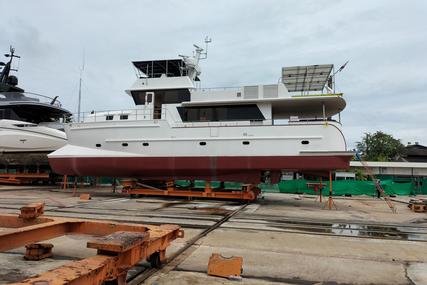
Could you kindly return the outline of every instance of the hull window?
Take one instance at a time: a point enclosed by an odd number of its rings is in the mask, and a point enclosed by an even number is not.
[[[263,115],[256,104],[251,104],[249,105],[237,105],[239,106],[232,105],[226,106],[204,107],[177,107],[178,111],[183,122],[192,122],[215,121],[261,121],[265,119]]]
[[[206,142],[201,142],[199,143],[201,146],[205,146],[206,144]]]
[[[145,146],[149,146],[149,143],[146,143],[146,142],[141,145]]]
[[[308,140],[305,140],[301,141],[301,144],[306,145],[310,144],[309,143],[309,141]]]
[[[242,144],[244,145],[248,145],[251,143],[248,141],[243,141]]]
[[[124,147],[127,147],[128,145],[128,143],[122,143],[123,148]]]
[[[101,144],[96,144],[96,147],[101,147]]]

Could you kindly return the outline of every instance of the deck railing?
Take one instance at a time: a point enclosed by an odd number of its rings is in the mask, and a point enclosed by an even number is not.
[[[48,96],[36,93],[30,92],[0,92],[0,101],[7,101],[28,102],[37,102],[41,103],[50,104],[57,107],[62,107],[61,103],[57,98],[53,98]]]
[[[154,120],[158,120],[165,119],[167,113],[168,113],[166,109],[160,110],[155,110],[133,109],[127,109],[123,110],[104,110],[100,111],[80,112],[80,120],[81,121],[77,122],[78,115],[77,113],[73,114],[74,122],[81,123],[84,122],[100,122],[123,121],[151,120],[153,120],[153,112],[154,114]]]

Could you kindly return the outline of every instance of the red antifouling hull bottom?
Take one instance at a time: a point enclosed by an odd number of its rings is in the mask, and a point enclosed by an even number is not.
[[[278,178],[281,170],[296,171],[321,175],[331,170],[348,168],[351,156],[335,155],[328,156],[256,156],[214,157],[81,157],[49,158],[49,162],[54,172],[63,175],[94,176],[120,177],[159,180],[187,179],[192,180],[197,179],[246,182],[251,183],[256,183],[260,181],[262,171],[268,170]]]

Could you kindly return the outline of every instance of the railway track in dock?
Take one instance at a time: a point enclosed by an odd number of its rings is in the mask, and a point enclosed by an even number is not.
[[[207,235],[211,232],[218,228],[226,222],[231,218],[241,212],[248,204],[244,204],[239,207],[235,210],[226,215],[221,219],[214,224],[210,226],[205,229],[200,233],[193,237],[185,243],[185,245],[167,259],[167,263],[163,266],[166,266],[174,261],[178,260],[177,264],[178,263],[183,260],[184,257],[186,257],[185,252],[189,250],[196,242]],[[127,282],[128,285],[137,285],[144,281],[162,269],[160,268],[150,268],[128,279]]]
[[[252,207],[256,208],[256,204],[247,205],[229,202],[209,201],[179,201],[164,200],[160,202],[148,200],[136,200],[123,197],[112,197],[101,200],[94,200],[88,203],[77,203],[64,206],[51,201],[46,208],[46,215],[66,217],[84,218],[115,221],[132,223],[161,224],[169,223],[176,224],[189,229],[201,230],[182,245],[178,250],[169,256],[166,263],[160,268],[152,268],[145,262],[139,264],[128,276],[128,284],[134,285],[143,283],[144,281],[160,272],[172,270],[194,251],[199,240],[216,230],[231,230],[269,232],[276,232],[303,235],[321,235],[341,238],[376,239],[402,241],[420,242],[420,245],[427,241],[427,226],[414,224],[382,223],[333,219],[320,219],[294,218],[254,213]],[[12,210],[17,209],[21,206],[16,198],[12,199],[5,198],[0,201],[0,210]],[[139,202],[146,206],[150,204],[152,208],[137,207]],[[134,208],[129,207],[129,201],[133,202]],[[24,205],[28,201],[24,199],[20,202]]]
[[[387,240],[405,240],[423,242],[427,242],[427,226],[411,224],[364,222],[358,221],[350,222],[346,220],[331,220],[327,219],[315,221],[308,219],[246,213],[241,214],[243,208],[237,204],[223,203],[213,211],[214,206],[210,207],[196,207],[204,201],[194,202],[182,201],[170,203],[174,206],[164,207],[158,207],[152,210],[118,208],[112,216],[107,219],[120,222],[163,224],[167,223],[176,224],[186,228],[206,230],[212,227],[224,229],[235,229],[253,231],[261,231],[278,232],[313,235],[322,235],[342,237],[382,239]],[[106,219],[106,215],[112,214],[110,210],[104,208],[105,203],[126,202],[128,198],[111,198],[89,204],[82,204],[64,207],[53,207],[47,210],[45,214],[67,217],[98,219]],[[19,208],[19,206],[13,207],[9,205],[0,203],[0,208],[7,209]],[[183,207],[187,205],[189,207],[181,209],[175,207]],[[228,217],[227,221],[223,221],[224,217]],[[227,216],[231,213],[235,213],[231,216]],[[236,208],[241,210],[235,212]],[[188,211],[190,207],[192,211]]]

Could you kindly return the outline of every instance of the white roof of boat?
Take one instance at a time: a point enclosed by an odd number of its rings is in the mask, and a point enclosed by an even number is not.
[[[207,106],[224,105],[239,105],[259,103],[268,103],[272,104],[273,111],[276,115],[281,117],[298,116],[323,116],[323,103],[325,106],[325,113],[328,117],[340,112],[345,108],[346,104],[345,100],[342,98],[342,94],[325,94],[323,95],[306,95],[281,98],[269,98],[230,100],[191,101],[181,103],[185,107]]]

